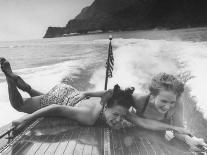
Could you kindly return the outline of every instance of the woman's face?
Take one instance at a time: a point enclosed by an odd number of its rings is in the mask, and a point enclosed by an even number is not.
[[[115,105],[110,108],[107,108],[105,112],[104,113],[106,119],[106,123],[113,129],[118,129],[122,127],[122,122],[125,116],[128,111],[128,109],[118,105]]]
[[[163,113],[163,114],[167,112],[172,108],[175,107],[176,103],[176,94],[173,92],[172,91],[160,90],[159,94],[157,96],[153,96],[153,101],[157,110],[161,113]]]

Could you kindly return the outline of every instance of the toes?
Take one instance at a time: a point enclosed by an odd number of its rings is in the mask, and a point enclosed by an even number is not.
[[[1,57],[0,56],[0,61],[2,72],[3,70],[3,64],[5,63],[6,59]]]
[[[5,59],[4,59],[0,61],[1,63],[1,68],[4,69],[10,68],[10,63]]]
[[[1,65],[7,60],[5,58],[1,57],[0,58],[0,63]]]
[[[10,64],[7,60],[3,60],[2,62],[1,60],[1,69],[4,73],[6,76],[10,77],[11,76],[12,78],[12,70]]]

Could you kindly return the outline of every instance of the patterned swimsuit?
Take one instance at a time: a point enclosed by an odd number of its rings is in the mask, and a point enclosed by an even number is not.
[[[70,106],[74,106],[74,103],[73,98],[80,93],[79,92],[79,91],[73,87],[69,85],[61,83],[62,84],[59,84],[54,87],[45,95],[40,99],[40,102],[41,108],[45,107],[52,104],[65,105]]]
[[[40,104],[41,108],[48,106],[52,104],[65,105],[69,106],[73,106],[77,103],[72,99],[77,95],[81,93],[78,90],[71,86],[63,83],[60,83],[52,88],[47,94],[43,95],[43,96],[40,100]],[[103,112],[104,108],[103,108],[99,115],[99,116],[95,124],[96,125],[105,125],[106,123],[105,116],[104,118]],[[85,101],[83,100],[81,101],[79,101],[79,103]]]

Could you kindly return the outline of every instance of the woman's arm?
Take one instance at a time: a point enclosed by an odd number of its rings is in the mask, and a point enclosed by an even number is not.
[[[140,126],[144,128],[157,131],[164,130],[170,130],[174,131],[175,134],[178,139],[182,140],[188,144],[192,151],[203,152],[207,151],[207,145],[203,139],[190,136],[188,135],[191,135],[185,128],[174,126],[157,121],[148,119],[146,119],[139,117],[136,115],[132,113],[129,113],[126,118],[130,121],[136,125]]]
[[[139,117],[136,115],[130,112],[129,112],[126,117],[126,119],[130,121],[135,124],[135,125],[140,126],[147,129],[158,131],[168,130],[172,130],[176,132],[186,134],[191,134],[188,131],[183,128],[174,126],[160,122],[155,120],[147,119]]]
[[[107,91],[96,91],[94,92],[83,92],[83,94],[87,97],[102,97],[105,93]]]
[[[173,115],[171,117],[171,122],[169,122],[173,125],[181,127],[184,127],[183,114],[183,101],[182,103],[181,99],[182,98],[178,99],[178,101],[174,111],[175,111]],[[191,138],[187,135],[180,134],[178,133],[173,134],[175,135],[175,137],[183,141],[187,141],[185,140]]]
[[[14,127],[15,126],[19,126],[20,125],[22,127],[28,123],[40,117],[55,116],[65,117],[66,118],[78,121],[81,123],[88,125],[93,125],[96,119],[93,114],[93,108],[83,107],[74,107],[61,105],[57,105],[53,104],[53,105],[48,106],[34,112],[35,113],[29,114],[20,119],[13,122]]]

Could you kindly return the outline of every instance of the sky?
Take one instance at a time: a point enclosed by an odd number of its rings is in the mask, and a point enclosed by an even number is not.
[[[90,6],[94,0],[0,0],[0,41],[26,40],[42,38],[46,31],[49,26],[54,26],[62,27],[66,25],[69,20],[73,18],[80,13],[81,9],[87,6]]]

